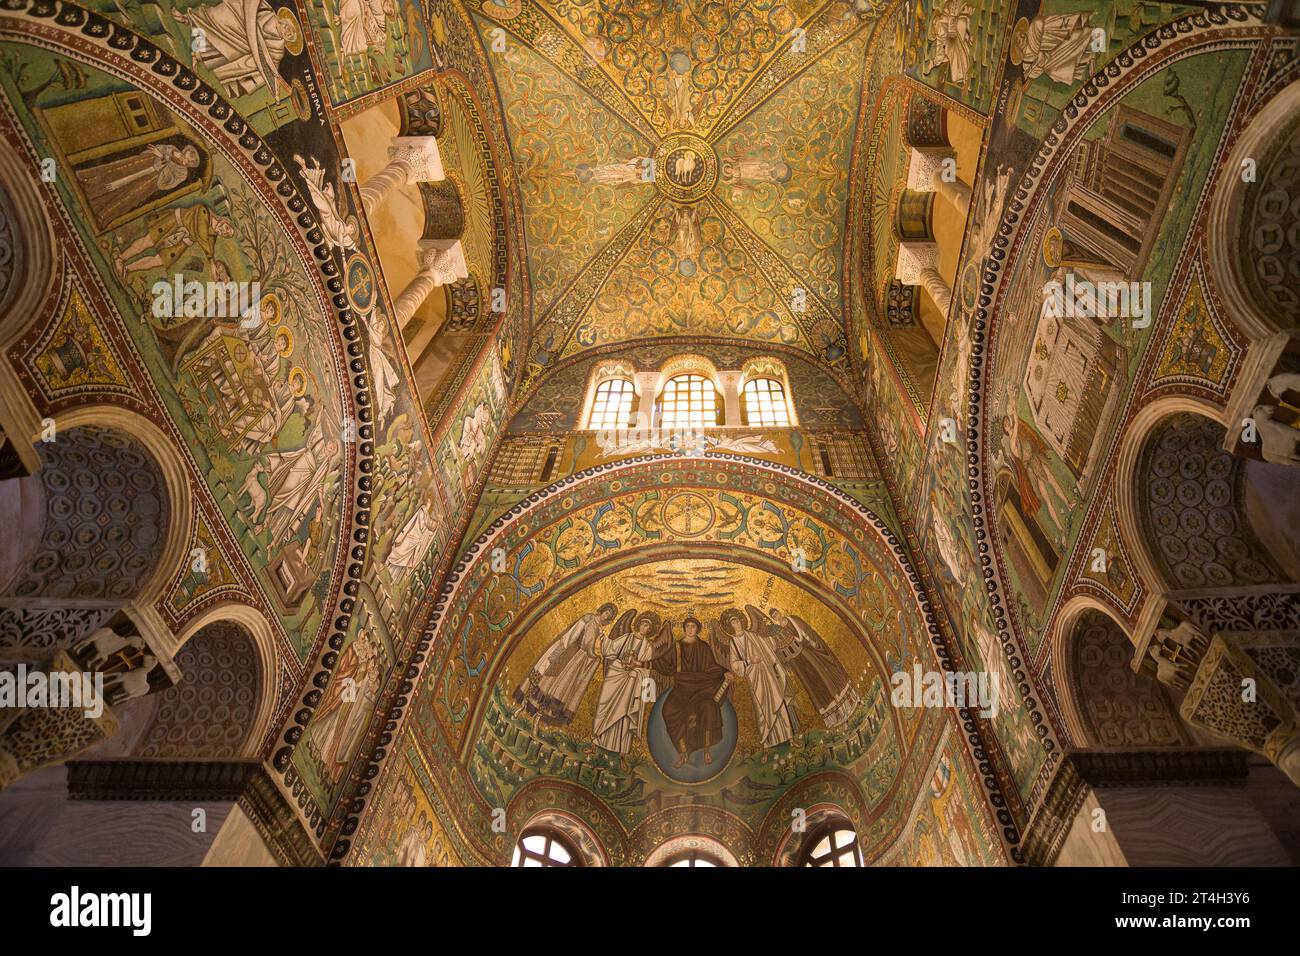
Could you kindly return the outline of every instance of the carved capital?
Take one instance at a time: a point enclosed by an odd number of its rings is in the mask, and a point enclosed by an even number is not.
[[[436,139],[432,136],[395,136],[388,150],[389,160],[403,164],[408,170],[407,182],[427,182],[444,180],[445,176]]]
[[[457,240],[448,246],[441,242],[421,241],[418,256],[421,273],[430,276],[437,285],[449,285],[458,280],[469,276],[461,242]]]
[[[1300,635],[1285,630],[1227,637],[1216,634],[1202,658],[1179,710],[1186,721],[1233,740],[1242,746],[1265,756],[1300,786],[1300,666]]]
[[[26,675],[22,683],[25,695],[33,692],[32,675],[38,672],[44,675],[45,699],[40,705],[0,711],[0,790],[22,776],[43,767],[61,763],[116,733],[119,728],[118,720],[101,698],[97,701],[84,698],[86,672],[64,651],[59,651],[45,668],[18,667]]]
[[[922,274],[928,270],[935,269],[938,261],[938,244],[933,242],[900,242],[898,250],[895,272],[895,277],[905,285],[921,285],[923,281]]]
[[[942,176],[945,160],[952,159],[955,164],[956,152],[950,147],[911,147],[906,187],[910,190],[925,192],[935,191],[935,180]]]

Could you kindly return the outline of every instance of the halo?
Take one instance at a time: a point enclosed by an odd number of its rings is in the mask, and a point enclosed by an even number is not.
[[[292,10],[287,7],[281,7],[276,12],[277,19],[291,24],[293,29],[293,36],[285,40],[286,49],[289,54],[296,55],[303,51],[303,36],[301,28]]]
[[[281,320],[281,307],[279,299],[275,292],[265,292],[259,301],[259,311],[264,321],[270,325],[278,324]]]
[[[1052,268],[1058,268],[1061,263],[1060,251],[1063,240],[1062,233],[1059,227],[1053,226],[1047,230],[1043,237],[1042,244],[1042,256],[1045,264]],[[1049,252],[1049,243],[1054,243],[1057,249],[1055,254]]]
[[[306,393],[308,382],[306,373],[300,366],[295,366],[290,372],[288,378],[293,393],[296,397],[300,397]]]
[[[274,333],[276,345],[275,349],[278,355],[287,358],[293,353],[295,344],[294,336],[292,330],[287,326],[280,326]],[[281,344],[282,336],[285,341]]]
[[[1018,66],[1022,64],[1024,49],[1030,24],[1027,18],[1022,17],[1016,23],[1011,37],[1009,41],[1010,55],[1010,63]]]
[[[734,606],[723,611],[719,617],[718,623],[721,628],[731,619],[735,617],[739,617],[743,625],[748,626],[748,618],[744,611]]]

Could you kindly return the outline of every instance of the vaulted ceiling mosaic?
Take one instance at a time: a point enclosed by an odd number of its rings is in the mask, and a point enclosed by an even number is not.
[[[535,384],[554,364],[592,349],[685,335],[792,348],[837,371],[848,365],[841,306],[843,236],[849,162],[863,58],[873,18],[847,3],[651,2],[625,5],[477,0],[471,4],[502,98],[524,207],[535,324],[525,380]]]

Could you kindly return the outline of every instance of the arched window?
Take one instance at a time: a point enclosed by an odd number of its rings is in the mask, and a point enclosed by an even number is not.
[[[668,839],[648,854],[645,863],[645,867],[698,867],[731,868],[739,866],[737,859],[727,847],[714,839],[693,834],[688,834]]]
[[[550,827],[530,827],[523,832],[515,848],[511,867],[567,867],[583,865],[580,855],[566,837]]]
[[[691,850],[673,857],[663,865],[670,867],[719,867],[723,865],[714,857],[710,854],[699,850]]]
[[[751,426],[764,426],[787,427],[791,424],[784,388],[779,380],[768,378],[753,378],[744,385],[742,407],[744,415],[744,424]]]
[[[632,381],[619,378],[601,382],[596,390],[588,425],[592,429],[615,429],[628,427],[634,392]]]
[[[661,397],[660,428],[694,428],[718,425],[717,394],[712,380],[697,374],[681,374],[670,379],[664,387]]]
[[[805,842],[799,865],[813,867],[863,867],[863,861],[856,834],[847,819],[837,816],[809,834]]]

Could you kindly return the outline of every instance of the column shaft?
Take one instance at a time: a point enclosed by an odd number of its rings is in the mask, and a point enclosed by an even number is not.
[[[938,271],[932,266],[921,271],[920,275],[921,283],[945,319],[949,318],[952,291]]]
[[[383,201],[392,190],[407,184],[411,170],[405,161],[395,160],[390,162],[380,171],[360,186],[360,193],[365,210],[370,214]]]

